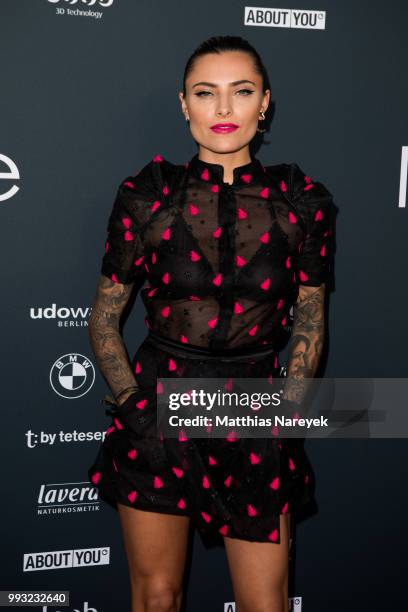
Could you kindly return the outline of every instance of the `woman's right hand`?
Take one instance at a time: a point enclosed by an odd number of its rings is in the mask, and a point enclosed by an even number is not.
[[[121,395],[119,402],[118,400],[117,403],[118,407],[122,406],[133,394],[138,392],[138,390],[137,389],[133,389]]]

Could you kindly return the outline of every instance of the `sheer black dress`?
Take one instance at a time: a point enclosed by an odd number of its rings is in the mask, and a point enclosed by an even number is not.
[[[329,282],[333,268],[333,247],[334,205],[332,195],[322,183],[311,179],[294,163],[264,167],[254,156],[248,164],[235,168],[233,184],[223,183],[223,166],[202,161],[196,155],[185,165],[176,165],[157,155],[137,175],[128,177],[120,184],[109,220],[101,272],[116,283],[134,283],[146,309],[147,336],[136,350],[131,362],[139,389],[118,408],[107,412],[113,417],[88,475],[103,499],[117,509],[117,502],[140,509],[193,517],[200,534],[218,534],[259,542],[280,543],[279,515],[295,511],[313,499],[315,483],[311,466],[302,444],[291,438],[185,438],[170,440],[155,433],[159,377],[227,378],[233,386],[234,377],[264,378],[270,382],[285,375],[276,347],[281,346],[292,307],[297,298],[299,285],[314,286]]]

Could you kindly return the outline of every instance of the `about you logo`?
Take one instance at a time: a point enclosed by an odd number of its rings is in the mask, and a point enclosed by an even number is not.
[[[245,6],[244,25],[249,26],[282,27],[283,28],[308,29],[324,30],[326,26],[326,11],[316,10],[288,9]]]

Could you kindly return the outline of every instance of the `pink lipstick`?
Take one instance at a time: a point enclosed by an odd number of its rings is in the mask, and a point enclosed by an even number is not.
[[[225,133],[229,133],[235,131],[239,126],[233,123],[218,123],[213,125],[210,129],[215,132],[218,133],[224,134]]]

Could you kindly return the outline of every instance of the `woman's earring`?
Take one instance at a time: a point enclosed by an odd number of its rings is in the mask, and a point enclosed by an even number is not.
[[[260,112],[261,118],[260,120],[265,120],[265,113],[261,110]],[[266,129],[262,129],[258,127],[257,126],[257,131],[261,133],[263,133],[267,131]]]

